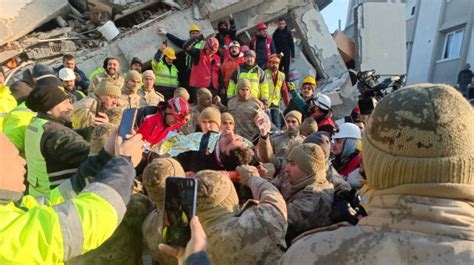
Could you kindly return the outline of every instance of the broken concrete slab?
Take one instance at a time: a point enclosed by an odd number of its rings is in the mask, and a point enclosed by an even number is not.
[[[7,42],[14,41],[29,33],[29,32],[49,21],[54,19],[58,16],[66,13],[69,9],[69,4],[67,0],[49,0],[47,1],[35,0],[30,1],[23,1],[24,5],[17,13],[17,14],[14,18],[6,19],[2,17],[0,25],[0,46],[6,44]],[[8,13],[11,11],[15,14],[19,5],[13,5],[10,7],[14,10],[10,10],[9,2],[15,2],[15,0],[2,1],[2,13]]]
[[[264,2],[263,0],[246,0],[242,1],[236,0],[202,0],[197,3],[197,6],[201,16],[208,18],[212,22],[216,21],[219,19],[226,17],[230,14],[235,14],[242,11],[249,11],[258,5]],[[271,0],[266,2],[272,2]]]
[[[343,59],[346,64],[352,60],[356,60],[356,50],[355,43],[350,39],[342,32],[338,31],[337,30],[333,36],[333,37],[336,43],[336,45]]]

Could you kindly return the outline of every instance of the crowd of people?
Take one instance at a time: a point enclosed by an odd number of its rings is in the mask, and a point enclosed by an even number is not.
[[[284,19],[278,19],[278,27],[270,38],[266,23],[258,23],[256,36],[246,45],[237,39],[234,18],[230,14],[229,19],[219,22],[216,37],[202,35],[197,25],[189,26],[189,35],[183,39],[159,27],[158,33],[185,51],[180,55],[164,41],[154,55],[149,70],[140,58],[134,57],[128,67],[121,67],[119,58],[109,57],[88,76],[78,68],[74,55],[64,55],[62,65],[56,68],[36,63],[31,70],[25,70],[22,79],[6,86],[4,71],[0,71],[0,230],[0,264],[142,264],[147,257],[155,264],[461,264],[472,264],[474,259],[474,115],[472,106],[457,90],[446,85],[420,84],[404,88],[385,96],[371,113],[362,113],[357,105],[343,123],[335,124],[331,98],[318,90],[316,76],[306,76],[298,87],[288,79],[289,68],[295,57],[293,38]],[[165,182],[168,177],[185,177],[198,179],[196,215],[191,221],[192,238],[185,250],[162,244]],[[131,108],[138,109],[133,130],[123,138],[117,135],[123,111]],[[184,56],[184,67],[175,65],[178,56]]]

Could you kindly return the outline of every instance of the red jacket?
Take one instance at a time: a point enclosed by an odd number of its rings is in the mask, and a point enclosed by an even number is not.
[[[212,88],[219,90],[219,73],[221,65],[220,62],[220,57],[216,54],[212,55],[211,57],[207,55],[203,48],[199,53],[199,59],[197,64],[193,64],[191,71],[189,86],[199,88],[211,88],[211,80],[212,82]]]
[[[239,57],[234,59],[230,57],[227,57],[222,65],[222,73],[225,86],[226,90],[233,73],[245,60],[245,58],[243,57]]]
[[[145,120],[136,132],[141,134],[143,140],[148,142],[153,145],[160,143],[164,139],[165,139],[169,132],[177,130],[185,124],[185,120],[174,125],[170,127],[165,127],[164,120],[160,111],[155,114],[145,119]]]
[[[360,167],[361,157],[359,153],[357,156],[356,156],[349,162],[347,164],[343,169],[338,171],[339,174],[344,176],[348,176],[349,174],[350,173]]]

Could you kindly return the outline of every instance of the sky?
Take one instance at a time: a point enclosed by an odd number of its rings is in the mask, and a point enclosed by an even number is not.
[[[340,18],[341,22],[341,30],[344,30],[345,25],[346,21],[347,11],[349,0],[333,0],[332,3],[331,3],[322,10],[321,13],[328,27],[330,33],[332,33],[336,30],[338,29],[338,21]]]

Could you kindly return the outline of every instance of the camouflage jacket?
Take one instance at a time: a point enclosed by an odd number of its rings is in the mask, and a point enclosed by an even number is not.
[[[137,94],[141,97],[140,100],[140,107],[151,106],[157,106],[159,102],[160,102],[164,101],[164,97],[161,93],[154,91],[156,90],[146,91],[142,88],[138,90]]]
[[[474,220],[472,200],[458,200],[416,196],[390,194],[386,191],[383,195],[375,192],[369,205],[369,215],[361,220],[357,226],[340,228],[336,230],[307,235],[294,243],[281,260],[279,264],[415,264],[474,264]]]
[[[127,109],[128,108],[139,108],[141,107],[142,97],[138,94],[132,94],[130,95],[122,94],[122,96],[120,100],[120,105]]]
[[[190,118],[189,119],[186,123],[180,130],[183,134],[187,135],[201,130],[197,130],[200,125],[199,119],[200,113],[205,107],[201,105],[192,105],[191,108]],[[211,107],[213,107],[217,109],[221,112],[225,112],[226,111],[226,107],[224,105],[220,104],[212,104]]]
[[[263,106],[261,102],[255,98],[252,98],[246,101],[243,101],[239,99],[238,95],[229,99],[228,104],[228,110],[234,118],[235,122],[235,133],[251,141],[254,140],[252,139],[260,133],[257,127],[254,122],[254,119],[259,109],[262,109]]]
[[[302,143],[304,139],[303,136],[300,135],[298,131],[295,133],[287,131],[284,131],[284,132],[276,134],[271,136],[274,153],[277,157],[282,158],[286,158],[289,152],[289,148],[299,143]]]
[[[124,84],[125,80],[123,75],[119,74],[114,78],[113,78],[110,76],[105,72],[104,72],[95,76],[91,81],[88,88],[88,93],[86,94],[91,95],[94,91],[95,89],[102,79],[107,79],[107,78],[111,79],[116,80],[118,81],[120,86],[121,86]]]
[[[330,215],[334,199],[334,189],[332,184],[327,181],[320,183],[314,183],[297,192],[287,201],[288,215],[288,230],[286,238],[287,242],[291,242],[291,240],[303,232],[314,228],[326,226],[331,224]]]
[[[212,264],[216,265],[225,264],[276,264],[283,254],[286,245],[284,239],[287,227],[287,211],[285,202],[282,196],[274,186],[260,177],[249,177],[249,185],[255,199],[247,202],[236,216],[229,219],[225,222],[214,225],[205,229],[208,239],[208,253]]]

